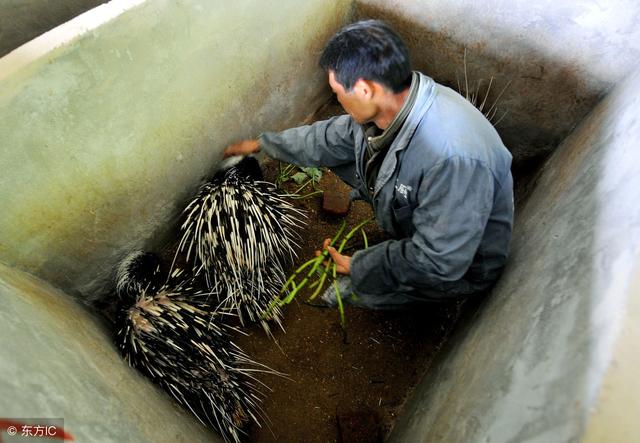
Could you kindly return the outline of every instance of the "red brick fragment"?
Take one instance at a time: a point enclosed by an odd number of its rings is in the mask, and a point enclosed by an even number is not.
[[[323,176],[321,184],[323,191],[323,203],[322,208],[324,212],[335,215],[344,216],[348,213],[350,206],[350,201],[349,196],[350,188],[345,184],[336,176],[332,173],[328,173]]]

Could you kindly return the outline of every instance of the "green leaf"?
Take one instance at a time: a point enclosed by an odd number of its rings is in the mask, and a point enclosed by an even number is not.
[[[315,182],[319,182],[322,176],[322,172],[320,168],[314,167],[305,167],[300,169],[305,172],[304,173]]]
[[[299,172],[290,177],[299,185],[302,184],[308,178],[306,173],[303,172]]]

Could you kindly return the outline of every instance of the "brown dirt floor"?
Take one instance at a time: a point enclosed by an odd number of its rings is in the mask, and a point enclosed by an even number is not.
[[[233,339],[252,359],[286,375],[282,376],[263,374],[257,377],[271,389],[261,388],[265,395],[262,408],[267,419],[260,427],[252,423],[246,430],[248,442],[336,442],[349,443],[382,441],[388,433],[408,395],[426,371],[460,315],[461,306],[432,304],[406,311],[372,311],[345,305],[346,326],[342,329],[337,308],[317,307],[305,302],[312,291],[307,290],[299,294],[294,302],[284,307],[284,331],[273,325],[273,338],[268,337],[259,325],[250,325],[244,329],[245,335],[238,334]],[[287,270],[288,276],[301,264],[314,256],[314,252],[321,247],[323,240],[337,232],[344,219],[348,230],[373,215],[370,206],[363,202],[353,202],[346,217],[330,215],[322,211],[322,195],[318,195],[305,199],[294,200],[296,205],[306,210],[308,217],[306,225],[302,230],[298,260]],[[328,190],[337,186],[340,192],[348,192],[348,187],[329,171],[325,169],[318,189]],[[387,237],[373,222],[365,227],[371,245],[381,241]],[[326,118],[341,111],[337,103],[330,103],[309,120]],[[268,159],[263,165],[266,180],[274,182],[279,163]],[[172,238],[160,253],[167,263],[171,263],[178,243]],[[106,317],[113,321],[112,305],[101,309]],[[283,186],[288,193],[298,188],[292,181]],[[362,239],[354,242],[354,248],[362,248]]]
[[[270,387],[262,406],[269,421],[260,427],[254,425],[248,431],[249,442],[379,442],[388,432],[409,392],[417,383],[457,319],[459,310],[458,306],[430,305],[419,310],[386,312],[365,310],[347,305],[345,309],[346,327],[342,330],[337,309],[312,306],[304,302],[312,291],[306,291],[284,309],[284,325],[286,332],[274,329],[275,342],[256,325],[246,330],[250,335],[237,337],[235,341],[255,360],[283,373],[286,377],[264,375],[260,379]],[[290,271],[312,257],[323,241],[337,231],[343,219],[321,212],[322,196],[316,196],[296,202],[308,212],[308,221],[301,235],[299,258]],[[354,202],[346,218],[348,228],[373,215],[370,206],[362,202]],[[384,235],[372,222],[366,229],[371,244],[384,239]],[[274,180],[277,163],[271,160],[265,164],[266,179]],[[325,170],[320,186],[321,190],[339,179]],[[296,186],[286,183],[285,189],[292,190]]]
[[[345,305],[346,327],[342,329],[337,309],[313,306],[305,302],[311,291],[307,290],[298,295],[295,301],[284,308],[284,331],[273,327],[274,338],[269,338],[258,324],[244,328],[245,335],[238,335],[233,339],[252,359],[286,375],[280,376],[265,374],[257,377],[271,389],[262,389],[265,394],[262,408],[268,420],[260,427],[254,424],[247,429],[246,442],[336,442],[349,443],[382,441],[390,430],[405,400],[429,367],[437,353],[460,317],[462,308],[459,304],[431,304],[405,311],[372,311]],[[324,239],[333,235],[345,219],[348,229],[373,215],[370,206],[363,202],[353,202],[346,217],[333,216],[322,212],[322,196],[318,195],[307,199],[296,200],[296,205],[305,209],[308,216],[306,226],[301,231],[299,257],[286,272],[292,273],[300,264],[313,257]],[[341,112],[338,104],[331,102],[308,121],[325,118]],[[371,222],[366,228],[370,245],[382,241],[387,237]],[[319,188],[326,190],[341,182],[337,177],[325,170]],[[274,182],[278,166],[276,161],[268,160],[263,164],[266,179]],[[160,254],[170,263],[174,255],[177,244],[173,239]],[[283,186],[290,193],[298,186],[291,182]],[[113,313],[106,308],[103,313],[108,319],[113,320]],[[342,183],[342,191],[349,189]]]

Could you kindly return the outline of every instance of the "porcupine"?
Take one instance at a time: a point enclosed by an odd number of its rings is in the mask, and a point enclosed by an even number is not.
[[[153,253],[139,251],[135,251],[125,257],[119,264],[116,273],[116,290],[119,297],[130,299],[149,287],[157,289],[162,285],[163,266],[160,257]]]
[[[253,361],[231,341],[229,333],[232,328],[220,320],[222,316],[235,314],[220,310],[208,300],[211,292],[196,290],[177,268],[168,279],[162,275],[160,260],[155,254],[136,252],[127,257],[119,266],[117,278],[119,305],[116,323],[116,343],[123,357],[129,365],[139,370],[158,384],[206,425],[210,425],[219,432],[225,441],[239,442],[243,425],[251,419],[260,426],[260,418],[265,418],[259,406],[262,395],[255,385],[260,382],[252,375],[256,371],[276,373],[265,366]]]
[[[245,314],[252,321],[260,321],[266,332],[271,333],[265,319],[265,312],[282,327],[280,308],[274,303],[284,282],[284,265],[295,257],[296,240],[300,237],[296,231],[300,226],[304,213],[285,200],[285,196],[279,194],[274,184],[264,181],[259,165],[255,157],[245,157],[240,162],[224,168],[209,182],[205,183],[183,212],[182,234],[177,253],[184,255],[193,268],[194,274],[203,275],[209,287],[227,295],[221,302],[237,311],[243,325]]]

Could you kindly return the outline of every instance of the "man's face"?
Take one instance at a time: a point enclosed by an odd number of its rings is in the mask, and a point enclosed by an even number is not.
[[[377,108],[373,104],[370,99],[370,95],[367,91],[365,86],[359,84],[360,80],[354,86],[351,91],[347,91],[336,79],[334,71],[329,70],[328,74],[330,87],[336,95],[339,102],[345,111],[352,116],[357,123],[362,124],[371,121],[375,116]]]

